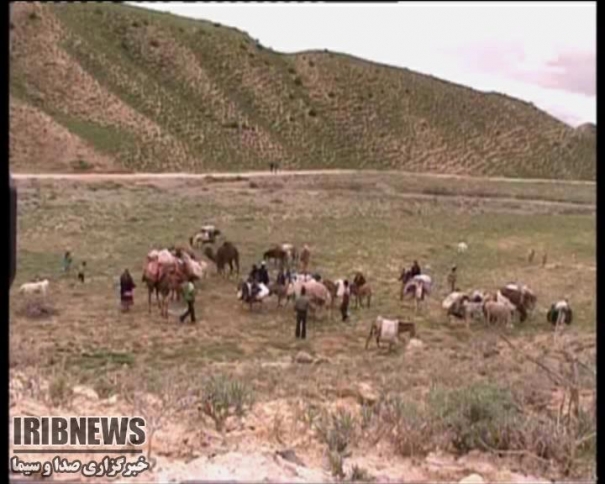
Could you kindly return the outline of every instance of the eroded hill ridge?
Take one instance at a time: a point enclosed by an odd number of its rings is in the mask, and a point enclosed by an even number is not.
[[[17,2],[13,9],[11,25],[10,134],[12,171],[20,172],[119,171],[227,171],[266,169],[271,161],[292,169],[366,168],[493,176],[594,180],[596,171],[596,125],[574,129],[525,102],[495,93],[485,93],[403,69],[389,67],[330,52],[306,52],[288,56],[267,49],[244,33],[224,26],[112,3],[46,4]]]

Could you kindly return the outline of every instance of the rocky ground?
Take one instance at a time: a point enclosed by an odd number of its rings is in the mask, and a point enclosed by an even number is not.
[[[303,429],[295,416],[297,406],[302,402],[277,400],[261,405],[255,405],[250,413],[242,418],[229,418],[223,432],[217,432],[210,423],[180,414],[164,421],[153,437],[150,460],[154,465],[152,469],[128,480],[136,482],[181,482],[189,480],[267,482],[336,482],[330,471],[330,463],[310,430]],[[456,481],[472,484],[484,482],[531,483],[551,481],[516,472],[514,464],[484,454],[473,452],[461,458],[436,451],[423,458],[409,459],[394,457],[392,450],[379,445],[349,454],[344,463],[345,480],[372,480],[376,482],[409,482]],[[92,388],[79,386],[73,388],[71,400],[63,408],[53,407],[44,396],[48,390],[48,384],[27,374],[14,372],[11,376],[11,417],[19,415],[132,415],[132,407],[117,395],[102,400]],[[370,385],[362,384],[348,395],[334,402],[334,407],[352,408],[362,401],[371,401],[377,397]],[[78,481],[73,475],[55,474],[49,479],[63,481]],[[30,461],[49,459],[54,456],[19,455],[21,460]],[[99,455],[78,455],[80,461],[99,460]],[[110,482],[110,478],[86,478],[91,482]],[[151,406],[158,403],[155,397],[147,396]],[[281,415],[281,424],[277,425],[275,415]],[[297,361],[305,361],[305,355],[298,355]],[[127,462],[134,462],[136,457],[129,457]]]

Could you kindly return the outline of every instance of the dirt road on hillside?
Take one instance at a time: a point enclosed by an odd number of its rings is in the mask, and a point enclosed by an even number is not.
[[[323,175],[328,176],[352,174],[364,174],[373,175],[382,174],[407,175],[413,177],[424,178],[464,180],[476,180],[480,179],[488,181],[516,183],[537,183],[596,186],[596,182],[577,180],[561,180],[514,178],[492,177],[475,177],[464,175],[436,174],[416,173],[397,171],[375,170],[358,170],[332,169],[330,170],[293,170],[281,171],[276,174],[266,171],[225,172],[209,173],[34,173],[13,173],[12,175],[15,180],[37,179],[42,180],[80,180],[84,181],[107,180],[117,180],[172,179],[188,178],[192,179],[219,178],[232,178],[243,177],[247,178],[303,176]]]

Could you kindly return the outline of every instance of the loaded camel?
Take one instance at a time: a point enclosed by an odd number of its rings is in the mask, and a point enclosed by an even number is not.
[[[239,263],[239,253],[236,247],[231,242],[225,241],[218,249],[215,253],[211,247],[206,247],[203,254],[216,265],[218,274],[224,275],[225,271],[225,266],[229,264],[230,271],[229,275],[233,275],[234,269],[235,268],[238,275],[240,270]]]
[[[167,295],[171,296],[171,300],[180,299],[180,285],[189,278],[195,280],[199,279],[200,275],[201,266],[194,264],[188,255],[183,255],[177,250],[186,260],[182,261],[176,257],[169,251],[165,249],[161,251],[152,251],[148,254],[146,263],[143,270],[142,281],[146,284],[148,291],[148,302],[149,312],[151,312],[151,301],[153,292],[156,292],[156,301],[162,311],[162,301],[160,301],[160,295],[164,295],[163,291],[168,291]]]

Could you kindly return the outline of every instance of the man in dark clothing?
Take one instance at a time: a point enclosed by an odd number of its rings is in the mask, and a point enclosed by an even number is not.
[[[86,265],[86,261],[83,261],[80,265],[78,273],[78,280],[82,283],[86,282],[85,281],[85,275]]]
[[[348,280],[345,280],[344,283],[344,293],[343,293],[341,306],[340,308],[342,316],[342,321],[344,322],[348,320],[348,309],[350,298],[350,291],[349,284]]]
[[[306,288],[303,286],[301,290],[301,294],[295,303],[294,308],[296,312],[296,330],[295,334],[296,338],[306,339],[306,323],[310,302],[306,295]]]
[[[258,281],[258,274],[259,270],[255,263],[252,267],[252,269],[249,275],[249,280],[250,278],[251,282],[255,282]]]
[[[258,282],[267,285],[269,284],[270,280],[268,272],[266,268],[265,262],[263,261],[259,270],[258,271]]]
[[[277,285],[281,286],[285,286],[286,284],[286,276],[284,273],[283,269],[280,269],[277,276],[276,281]]]
[[[124,311],[128,311],[132,305],[134,300],[133,295],[133,291],[136,286],[127,268],[123,273],[120,278],[120,293],[122,309]]]
[[[413,263],[413,264],[410,271],[411,275],[412,278],[416,276],[421,274],[421,270],[419,265],[417,261],[415,260]]]

